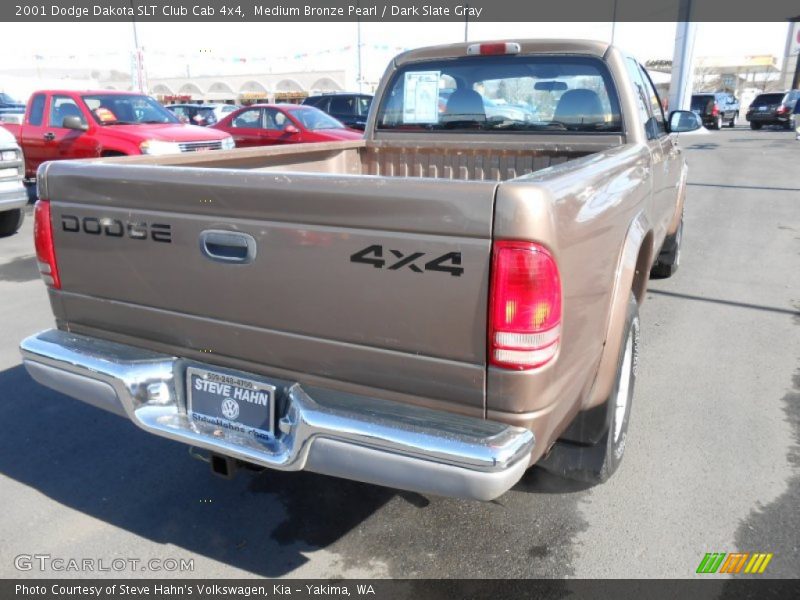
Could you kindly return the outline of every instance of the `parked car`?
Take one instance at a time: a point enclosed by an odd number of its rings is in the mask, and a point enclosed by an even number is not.
[[[792,118],[792,127],[795,131],[797,135],[797,139],[800,140],[800,99],[798,99],[793,109]]]
[[[25,105],[22,103],[16,100],[8,94],[0,91],[0,118],[5,115],[20,114],[24,114]]]
[[[21,150],[12,134],[0,126],[0,237],[8,236],[18,231],[22,224],[24,217],[24,208],[28,201],[27,191],[23,185],[24,169],[24,162]]]
[[[711,129],[721,129],[723,124],[727,124],[731,128],[735,126],[740,108],[739,100],[731,94],[726,92],[703,92],[692,95],[691,100],[691,110],[700,117],[704,126]]]
[[[35,92],[29,99],[23,124],[0,123],[14,135],[24,154],[26,177],[33,178],[39,166],[46,161],[79,158],[147,154],[162,154],[234,148],[233,139],[224,133],[181,123],[177,117],[152,98],[141,94],[105,90],[93,91],[48,90]]]
[[[362,139],[364,133],[347,127],[339,121],[320,110],[311,106],[291,104],[258,104],[242,108],[230,114],[211,128],[228,133],[232,136],[237,147],[243,147]]]
[[[128,419],[145,431],[205,450],[214,473],[230,475],[240,463],[288,471],[305,470],[424,493],[489,500],[507,491],[536,463],[557,474],[598,484],[616,472],[625,451],[640,349],[639,306],[647,297],[649,273],[662,277],[675,273],[680,259],[687,166],[675,133],[700,127],[695,114],[679,110],[666,117],[653,82],[635,59],[607,43],[563,39],[454,44],[408,51],[390,62],[364,139],[290,147],[117,161],[62,161],[40,172],[39,184],[50,193],[36,205],[37,255],[57,325],[21,343],[25,366],[36,381]],[[536,121],[489,120],[473,83],[486,78],[516,89],[540,78],[563,83],[542,88]],[[312,107],[260,106],[234,115],[255,127],[280,114],[285,122],[276,135],[309,119],[330,124],[333,118]],[[444,76],[460,83],[439,115],[437,91]],[[80,434],[92,445],[92,421],[88,412]]]
[[[213,106],[201,104],[173,104],[164,106],[176,115],[182,123],[186,123],[201,126],[207,126],[215,124],[219,120]]]
[[[220,121],[229,114],[237,110],[242,107],[234,104],[216,103],[207,103],[203,105],[212,108],[216,117],[216,121]]]
[[[752,129],[757,130],[766,125],[777,125],[788,129],[792,129],[792,115],[797,101],[800,97],[800,90],[791,90],[786,92],[764,93],[757,96],[750,105],[746,115]]]
[[[365,129],[367,119],[373,96],[368,94],[354,93],[330,93],[310,96],[303,100],[303,105],[312,106],[327,113],[351,128],[361,130]]]

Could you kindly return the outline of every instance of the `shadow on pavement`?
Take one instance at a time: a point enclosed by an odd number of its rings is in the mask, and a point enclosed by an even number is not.
[[[323,548],[334,554],[334,577],[354,569],[363,576],[374,572],[396,577],[554,577],[572,575],[573,538],[587,527],[577,509],[582,494],[553,495],[562,491],[548,474],[532,469],[515,489],[491,503],[431,497],[308,473],[260,472],[241,471],[232,482],[211,476],[207,465],[190,457],[184,445],[144,433],[123,419],[54,392],[35,383],[21,365],[0,373],[0,419],[6,426],[0,440],[0,472],[60,504],[162,545],[167,543],[257,575],[279,578],[309,561],[305,554]],[[498,553],[514,552],[515,560],[486,560]],[[95,545],[94,552],[108,551]]]
[[[650,288],[646,293],[695,301],[719,304],[723,305],[769,312],[791,315],[796,317],[800,317],[800,309],[792,309],[762,305],[751,303],[699,296]]]
[[[783,494],[767,505],[758,505],[753,508],[748,516],[742,520],[736,532],[736,551],[750,553],[772,553],[774,556],[766,568],[764,576],[774,578],[797,578],[800,564],[800,547],[797,542],[797,536],[800,529],[800,511],[797,506],[800,496],[800,369],[794,375],[792,385],[782,400],[787,421],[793,429],[794,441],[787,454],[787,462],[792,466],[793,474],[787,482],[787,489]],[[800,323],[800,319],[795,319],[795,323]],[[764,539],[769,540],[766,545]]]
[[[696,143],[685,147],[686,150],[712,150],[717,148],[720,146],[718,143],[710,142],[705,143]]]
[[[25,282],[35,280],[40,278],[37,264],[36,255],[18,257],[7,263],[0,264],[0,281],[17,282]]]

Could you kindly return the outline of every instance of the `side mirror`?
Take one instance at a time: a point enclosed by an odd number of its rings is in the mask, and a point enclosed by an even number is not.
[[[299,133],[299,129],[295,126],[291,124],[289,124],[284,127],[283,131],[288,134],[297,134]]]
[[[669,124],[670,133],[684,133],[694,131],[700,128],[702,124],[700,117],[693,112],[681,110],[677,110],[670,113]]]
[[[79,131],[84,131],[88,130],[88,126],[79,116],[65,116],[62,122],[62,127],[67,129]]]

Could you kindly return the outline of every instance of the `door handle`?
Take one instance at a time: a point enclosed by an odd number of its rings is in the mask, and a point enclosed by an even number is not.
[[[200,249],[204,256],[214,261],[231,264],[248,264],[255,260],[257,252],[256,240],[249,234],[223,230],[205,230],[200,235]]]
[[[56,135],[52,132],[48,132],[43,135],[43,139],[46,141],[52,141],[55,139]]]

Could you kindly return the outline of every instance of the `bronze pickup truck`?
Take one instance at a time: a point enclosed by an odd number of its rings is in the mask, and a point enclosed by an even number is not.
[[[128,418],[145,431],[205,450],[215,471],[224,474],[241,464],[291,471],[306,470],[419,492],[488,500],[506,492],[534,463],[566,476],[599,483],[615,472],[624,450],[637,364],[638,312],[651,273],[668,277],[678,267],[686,167],[674,133],[698,128],[695,115],[680,110],[666,117],[649,76],[634,59],[603,42],[539,40],[447,45],[406,52],[391,62],[379,87],[363,140],[206,153],[51,162],[39,168],[35,231],[37,254],[57,326],[23,341],[20,348],[29,373],[41,384]]]

